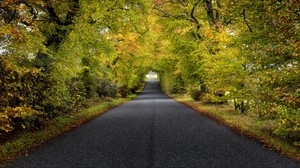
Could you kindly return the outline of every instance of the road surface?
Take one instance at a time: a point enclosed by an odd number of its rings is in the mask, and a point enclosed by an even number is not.
[[[161,90],[157,81],[149,81],[142,93],[134,100],[115,108],[84,125],[66,134],[39,148],[32,151],[26,156],[15,159],[8,167],[85,167],[101,167],[105,168],[112,167],[212,167],[300,167],[299,163],[266,148],[252,139],[242,136],[227,128],[213,121],[185,106],[167,97]]]

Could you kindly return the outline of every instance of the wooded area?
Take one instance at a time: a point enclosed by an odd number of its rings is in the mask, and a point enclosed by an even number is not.
[[[195,99],[206,103],[219,104],[233,102],[236,109],[247,115],[258,115],[262,120],[273,121],[273,134],[292,141],[295,145],[300,146],[300,4],[299,0],[173,0],[88,0],[5,0],[0,2],[0,45],[0,135],[3,136],[9,133],[42,128],[45,121],[59,115],[71,112],[114,97],[125,96],[143,86],[145,76],[150,70],[158,72],[162,88],[169,93],[188,93]]]

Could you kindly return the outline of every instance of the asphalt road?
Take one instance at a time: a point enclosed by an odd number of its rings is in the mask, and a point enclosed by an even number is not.
[[[141,167],[273,167],[300,167],[300,163],[292,160],[284,156],[269,150],[253,140],[240,135],[225,127],[213,121],[185,106],[167,97],[160,89],[159,84],[155,81],[149,81],[143,92],[134,100],[115,108],[84,125],[66,134],[39,148],[32,151],[26,156],[15,159],[9,167],[73,167]]]

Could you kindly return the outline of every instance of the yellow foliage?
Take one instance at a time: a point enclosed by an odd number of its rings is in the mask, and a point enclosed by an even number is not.
[[[0,113],[0,130],[7,132],[9,132],[13,130],[13,126],[12,126],[10,117],[6,114],[2,113]]]
[[[202,30],[201,29],[203,35],[208,39],[214,39],[215,37],[214,33],[208,25],[207,25],[203,27]]]
[[[45,116],[45,114],[41,112],[35,110],[29,107],[25,106],[19,106],[21,107],[9,108],[4,109],[4,112],[0,113],[0,130],[7,132],[10,132],[14,130],[16,126],[20,125],[23,129],[25,129],[34,126],[32,122],[38,118],[41,117]],[[12,122],[14,121],[12,120],[17,118],[21,120],[18,120],[18,123]]]
[[[138,37],[136,33],[130,32],[129,33],[123,34],[117,34],[116,37],[117,41],[118,39],[117,45],[116,45],[118,50],[121,54],[125,54],[129,53],[132,54],[136,54],[138,51],[140,47],[137,41]]]

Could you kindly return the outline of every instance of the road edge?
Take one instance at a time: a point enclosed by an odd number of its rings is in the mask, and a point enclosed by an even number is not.
[[[108,111],[137,97],[138,94],[132,94],[125,98],[117,98],[112,101],[108,101],[100,103],[83,110],[65,115],[62,115],[50,121],[44,129],[36,131],[23,133],[17,138],[7,142],[1,144],[0,149],[0,167],[10,162],[14,159],[21,156],[26,156],[29,151],[39,147],[46,143],[51,141],[58,137],[63,135],[75,129],[76,128],[85,124]]]

